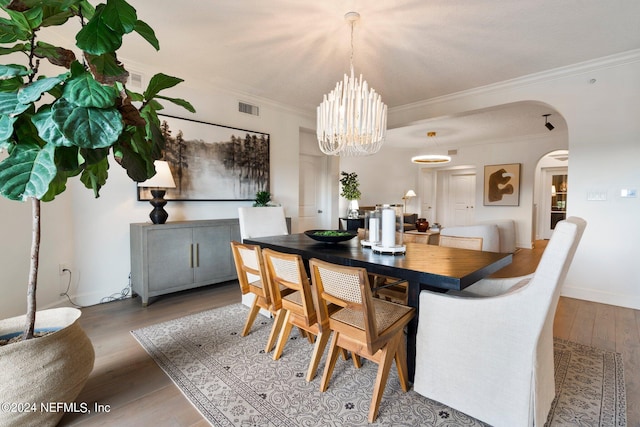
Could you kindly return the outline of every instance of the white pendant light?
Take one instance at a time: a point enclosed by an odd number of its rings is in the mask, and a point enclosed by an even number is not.
[[[411,160],[413,163],[434,165],[441,164],[449,163],[451,161],[451,157],[447,155],[429,154],[424,155],[420,155],[412,157]],[[426,134],[431,139],[433,139],[437,147],[436,132],[431,131]]]
[[[344,16],[351,26],[351,43],[350,76],[344,75],[343,81],[339,81],[334,89],[328,95],[324,95],[322,103],[317,107],[317,134],[320,150],[327,155],[350,156],[357,156],[370,155],[379,151],[384,141],[386,135],[387,115],[387,106],[382,102],[381,97],[374,89],[370,88],[361,75],[357,80],[354,75],[353,58],[353,30],[355,23],[361,16],[356,12],[349,12]]]

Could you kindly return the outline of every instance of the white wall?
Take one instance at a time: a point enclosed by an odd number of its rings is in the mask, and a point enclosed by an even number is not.
[[[514,219],[516,226],[516,246],[524,248],[531,248],[532,244],[533,209],[534,201],[533,191],[536,174],[536,167],[539,159],[549,152],[557,149],[566,148],[567,142],[567,133],[548,133],[545,137],[530,138],[524,137],[507,141],[489,142],[458,149],[458,154],[454,156],[451,163],[434,169],[445,171],[450,171],[465,167],[474,167],[476,171],[476,180],[475,221],[502,219]],[[386,146],[377,154],[367,157],[341,159],[341,169],[350,172],[357,171],[361,184],[362,197],[360,205],[374,205],[378,203],[403,203],[402,197],[409,188],[418,191],[421,166],[411,163],[409,159],[419,153],[412,150],[399,150]],[[521,163],[520,205],[516,207],[506,206],[483,206],[483,166],[504,163]],[[417,212],[422,203],[419,196],[409,201],[407,212]],[[434,220],[446,226],[440,213],[445,208],[439,204],[437,210],[440,216]]]
[[[564,295],[606,303],[640,309],[640,264],[636,261],[640,250],[640,198],[623,199],[619,197],[621,188],[640,189],[640,169],[637,162],[640,157],[640,78],[640,51],[634,51],[565,69],[555,70],[463,93],[432,100],[393,110],[389,118],[390,127],[438,116],[459,114],[463,112],[521,101],[539,101],[549,104],[565,118],[568,128],[569,172],[571,179],[568,195],[568,215],[581,216],[587,220],[588,225],[563,288]],[[606,193],[606,201],[589,201],[586,196],[594,191]]]
[[[43,233],[38,298],[39,309],[67,304],[66,299],[59,296],[60,288],[67,278],[58,276],[58,263],[69,264],[74,275],[70,294],[74,302],[83,305],[97,304],[102,298],[119,293],[127,286],[130,268],[129,224],[133,222],[149,222],[148,215],[152,208],[149,203],[136,201],[136,186],[119,165],[112,163],[109,170],[109,178],[98,199],[76,179],[69,181],[67,192],[51,203],[43,203]],[[314,128],[315,117],[301,115],[263,99],[233,94],[200,82],[184,82],[167,95],[188,99],[198,111],[193,115],[165,101],[166,114],[245,129],[269,133],[271,144],[271,191],[275,199],[284,206],[295,230],[298,207],[298,152],[300,128]],[[3,274],[0,284],[0,319],[25,313],[30,237],[30,205],[0,199],[0,211],[3,221],[0,264]],[[169,202],[165,208],[169,214],[169,221],[201,219],[236,218],[238,206],[250,206],[252,202]],[[252,116],[238,112],[238,100],[260,106],[260,117]],[[150,76],[157,71],[146,73],[144,67],[138,64],[133,68]]]

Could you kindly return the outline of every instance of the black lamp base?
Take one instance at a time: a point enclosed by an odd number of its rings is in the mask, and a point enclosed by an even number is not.
[[[163,198],[167,190],[154,189],[150,191],[153,197],[150,201],[151,205],[155,207],[151,212],[149,216],[151,220],[155,224],[163,224],[167,221],[168,217],[168,213],[163,208],[168,202]]]

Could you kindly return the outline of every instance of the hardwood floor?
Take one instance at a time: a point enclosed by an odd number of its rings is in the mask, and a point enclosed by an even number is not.
[[[209,425],[130,334],[130,330],[241,301],[237,281],[222,284],[160,297],[145,308],[141,306],[139,299],[130,299],[84,308],[81,323],[91,339],[96,352],[95,366],[87,384],[77,399],[93,408],[95,403],[109,406],[109,412],[80,414],[66,414],[61,421],[60,426],[96,426],[100,425],[135,426],[147,425],[170,426],[205,426]],[[627,426],[640,426],[640,407],[635,403],[640,401],[640,311],[562,297],[559,302],[554,324],[554,335],[567,340],[622,353],[624,362],[627,397]],[[527,274],[534,271],[546,242],[540,241],[533,250],[518,250],[511,265],[496,273],[493,277],[507,277]]]

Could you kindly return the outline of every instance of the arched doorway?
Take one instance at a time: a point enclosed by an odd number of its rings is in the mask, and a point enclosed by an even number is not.
[[[536,170],[536,187],[534,193],[535,218],[533,235],[536,240],[546,239],[550,238],[556,223],[561,220],[565,219],[568,200],[567,198],[569,171],[568,164],[569,154],[568,150],[558,150],[548,153],[539,160]]]

